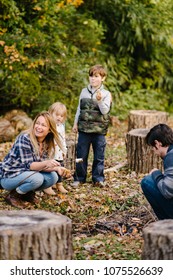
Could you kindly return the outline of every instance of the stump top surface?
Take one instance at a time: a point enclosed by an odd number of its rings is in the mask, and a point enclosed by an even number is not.
[[[52,213],[47,211],[37,210],[23,210],[21,211],[16,210],[12,211],[0,211],[0,235],[4,233],[2,232],[7,232],[8,229],[10,235],[12,229],[13,230],[23,230],[27,231],[33,229],[37,230],[37,228],[44,228],[48,226],[49,225],[56,226],[59,224],[67,223],[71,223],[71,220],[67,217],[61,214]]]
[[[130,114],[139,115],[162,115],[160,114],[164,115],[168,115],[168,113],[163,111],[151,110],[132,110],[131,109]]]
[[[154,235],[171,236],[172,238],[173,234],[173,220],[169,219],[165,220],[162,220],[154,222],[150,224],[145,228],[143,230],[144,234],[146,231],[146,233],[150,233]]]
[[[143,128],[136,128],[138,129],[133,129],[128,132],[129,135],[136,136],[145,137],[149,131],[149,129]]]

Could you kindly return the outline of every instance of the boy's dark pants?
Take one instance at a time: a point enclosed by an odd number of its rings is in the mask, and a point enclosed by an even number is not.
[[[76,163],[76,173],[74,179],[75,181],[79,181],[85,183],[87,175],[88,159],[90,148],[91,144],[92,145],[94,158],[93,160],[92,169],[92,180],[94,183],[97,182],[104,181],[104,162],[105,152],[106,142],[105,135],[98,134],[94,133],[89,133],[79,132],[77,147],[77,158],[82,158],[84,162],[80,163]]]

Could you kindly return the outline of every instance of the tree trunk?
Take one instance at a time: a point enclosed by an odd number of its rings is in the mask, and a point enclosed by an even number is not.
[[[155,168],[162,169],[162,160],[156,155],[154,153],[150,146],[148,146],[145,142],[145,138],[149,130],[150,129],[133,129],[126,134],[126,142],[127,160],[129,169],[136,172],[137,173],[146,173],[150,172],[151,169]]]
[[[0,259],[3,260],[61,260],[65,259],[67,260],[72,259],[72,247],[71,224],[71,220],[67,217],[60,214],[51,213],[46,211],[32,210],[25,210],[19,211],[0,211]]]
[[[162,123],[167,123],[168,119],[168,113],[160,111],[152,110],[131,110],[128,117],[128,131],[132,130],[130,129],[143,128],[150,128],[157,124]]]
[[[144,247],[143,245],[142,258],[144,260],[173,260],[173,220],[168,219],[170,220],[163,220],[155,222],[150,224],[145,228],[143,229]]]

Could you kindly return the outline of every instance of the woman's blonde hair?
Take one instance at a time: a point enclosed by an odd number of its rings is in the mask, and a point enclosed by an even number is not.
[[[64,123],[67,117],[67,109],[65,105],[63,103],[59,102],[56,102],[54,103],[50,106],[48,110],[50,114],[51,114],[55,113],[63,116],[63,121]]]
[[[37,115],[33,121],[33,122],[31,126],[27,131],[30,137],[30,139],[34,147],[35,151],[39,154],[39,147],[37,139],[34,132],[34,127],[39,117],[42,116],[44,117],[47,124],[49,128],[49,132],[45,138],[44,140],[45,148],[47,151],[49,157],[52,158],[54,157],[55,147],[55,143],[57,143],[59,147],[64,151],[61,139],[58,132],[57,133],[56,124],[50,113],[47,111],[43,111],[38,114]]]

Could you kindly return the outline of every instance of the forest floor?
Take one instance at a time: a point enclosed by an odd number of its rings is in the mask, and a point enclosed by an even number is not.
[[[125,136],[127,132],[127,122],[125,121],[113,127],[111,126],[106,137],[107,143],[105,165],[105,176],[107,185],[101,188],[97,187],[93,187],[91,179],[92,151],[89,159],[88,178],[87,183],[73,189],[70,185],[71,181],[65,179],[64,185],[68,190],[68,194],[62,194],[57,191],[57,196],[49,196],[46,194],[37,194],[40,202],[36,205],[30,206],[29,209],[34,209],[50,211],[56,213],[60,213],[69,217],[72,221],[72,233],[74,254],[73,259],[84,260],[137,260],[141,258],[143,243],[142,230],[150,223],[157,220],[151,208],[142,193],[140,185],[140,181],[144,174],[137,174],[128,170],[126,155]],[[4,200],[4,196],[8,193],[4,190],[0,190],[0,210],[12,210],[16,208],[9,206]],[[11,147],[11,143],[2,143],[0,146],[0,160],[2,160],[2,154]]]

